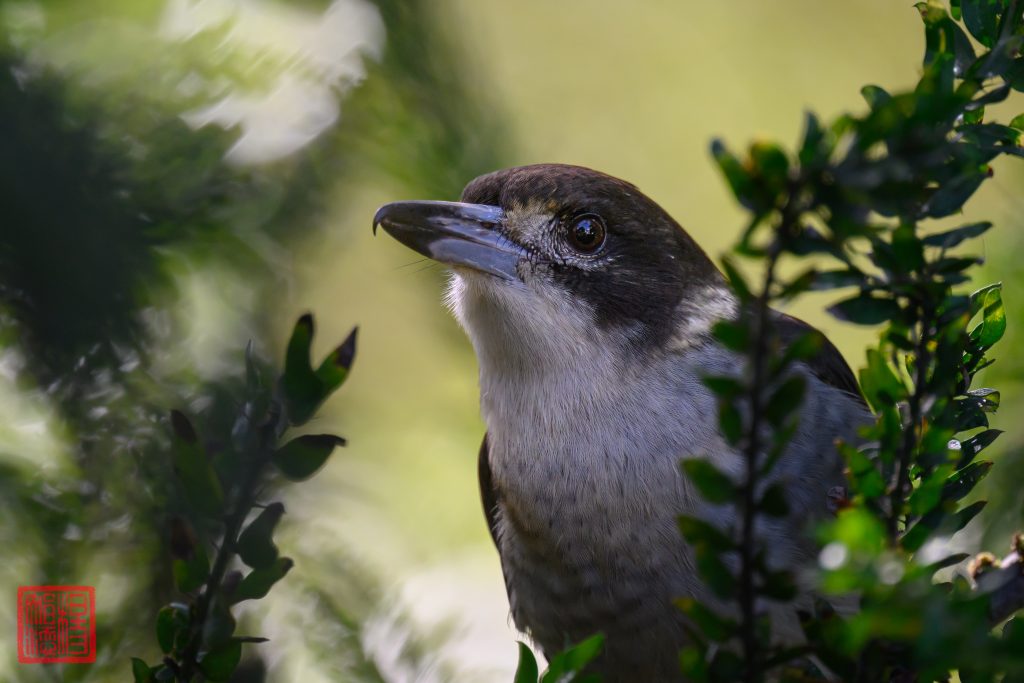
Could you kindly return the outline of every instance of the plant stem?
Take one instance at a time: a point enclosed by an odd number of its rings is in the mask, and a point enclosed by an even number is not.
[[[205,622],[212,602],[218,593],[229,563],[236,554],[237,540],[245,520],[252,508],[255,498],[255,492],[265,466],[268,461],[266,448],[261,447],[237,490],[234,509],[226,519],[224,536],[216,555],[204,589],[195,602],[192,634],[188,643],[181,654],[181,666],[177,679],[183,683],[191,683],[197,664],[196,660],[201,646]]]

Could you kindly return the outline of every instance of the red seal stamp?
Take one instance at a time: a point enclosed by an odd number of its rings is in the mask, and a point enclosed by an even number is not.
[[[96,651],[95,604],[94,588],[89,586],[21,586],[18,590],[18,603],[17,614],[18,662],[23,663],[92,663],[95,659]]]

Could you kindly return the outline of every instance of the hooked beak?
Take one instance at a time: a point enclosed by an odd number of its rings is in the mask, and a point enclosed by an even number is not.
[[[489,205],[436,201],[404,201],[387,204],[378,210],[373,219],[374,234],[379,224],[389,234],[403,244],[428,257],[448,265],[466,267],[508,280],[520,281],[516,266],[527,253],[523,247],[511,241],[496,229],[503,219],[504,213],[501,208]]]

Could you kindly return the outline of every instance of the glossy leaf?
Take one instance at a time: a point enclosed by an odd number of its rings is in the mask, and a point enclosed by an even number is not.
[[[522,642],[518,642],[518,649],[519,656],[517,667],[514,678],[514,683],[538,683],[539,671],[538,665],[535,657],[529,646]]]
[[[603,634],[597,634],[558,654],[552,658],[546,671],[541,679],[542,683],[581,683],[579,677],[572,675],[581,673],[587,665],[596,659],[603,649],[605,638]]]

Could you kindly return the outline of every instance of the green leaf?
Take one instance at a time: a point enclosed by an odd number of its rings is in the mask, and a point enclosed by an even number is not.
[[[329,355],[314,372],[311,363],[311,347],[314,334],[314,323],[312,315],[304,314],[296,323],[286,350],[285,371],[281,379],[281,384],[291,425],[299,425],[308,421],[323,401],[344,382],[348,375],[355,356],[357,329],[353,329],[344,342]]]
[[[578,674],[599,655],[604,645],[605,638],[603,634],[597,634],[554,656],[551,660],[547,670],[541,679],[542,683],[558,683],[578,681],[578,677],[569,674]]]
[[[962,226],[958,228],[928,236],[923,239],[923,243],[928,246],[940,247],[944,249],[949,249],[957,246],[966,240],[978,237],[992,227],[991,222],[979,222]]]
[[[947,216],[960,211],[968,199],[973,195],[988,176],[987,169],[970,170],[941,185],[924,204],[921,211],[926,217],[939,218]]]
[[[1018,130],[1024,132],[1024,113],[1016,116],[1010,121],[1009,126]]]
[[[735,548],[733,541],[724,533],[704,520],[682,514],[678,519],[678,524],[683,537],[694,546],[706,546],[717,552],[726,552]]]
[[[227,681],[241,660],[241,643],[236,641],[229,641],[225,646],[209,652],[199,658],[199,668],[209,681]]]
[[[157,641],[163,653],[169,654],[175,649],[179,635],[186,631],[190,622],[189,609],[186,605],[179,603],[172,603],[159,610],[156,622],[156,629]]]
[[[316,371],[316,375],[320,382],[322,390],[327,396],[341,386],[347,378],[355,357],[358,328],[356,326],[349,334],[342,344],[329,354]]]
[[[271,458],[274,464],[290,481],[301,481],[309,478],[319,470],[336,447],[345,445],[345,440],[338,436],[327,434],[316,434],[297,437],[276,451]]]
[[[151,683],[153,680],[151,667],[142,660],[138,658],[131,658],[132,671],[134,683]]]
[[[539,673],[538,665],[535,657],[529,646],[523,642],[519,642],[518,645],[519,656],[518,663],[514,679],[514,683],[538,683]]]
[[[999,20],[1002,3],[994,0],[962,0],[961,8],[964,24],[977,41],[986,47],[992,48],[998,35]]]
[[[970,336],[983,349],[988,349],[1002,338],[1006,329],[1006,323],[1005,312],[999,288],[992,288],[985,292],[982,301],[982,322],[971,331]]]
[[[735,500],[737,494],[735,483],[708,460],[703,458],[689,458],[682,461],[682,467],[687,476],[696,486],[706,501],[713,503],[725,503]]]
[[[755,199],[756,187],[751,173],[747,170],[736,156],[729,152],[720,140],[713,140],[711,148],[712,156],[722,172],[736,199],[745,207],[751,210],[758,211],[763,210],[761,202]]]
[[[877,109],[891,100],[891,97],[887,91],[876,85],[867,85],[861,88],[861,94],[872,109]]]
[[[274,529],[284,513],[284,505],[278,502],[274,502],[267,506],[251,524],[241,534],[238,541],[238,553],[241,559],[252,568],[262,568],[270,565],[278,558],[278,550],[272,539]]]
[[[736,632],[737,624],[735,620],[718,615],[701,602],[689,597],[675,599],[675,605],[695,623],[709,640],[720,642],[728,640]]]
[[[200,543],[195,546],[194,552],[188,557],[173,560],[172,571],[176,587],[183,593],[189,593],[196,590],[204,584],[209,574],[209,562],[204,545]]]
[[[746,327],[740,321],[724,320],[719,320],[712,327],[712,333],[714,337],[724,345],[727,349],[739,352],[746,350],[749,344],[749,333]]]
[[[788,494],[781,483],[774,483],[764,493],[759,504],[758,509],[765,514],[772,517],[785,517],[789,512]]]
[[[774,571],[766,570],[762,572],[762,579],[760,587],[760,591],[765,597],[779,601],[791,601],[797,596],[797,588],[794,582],[793,577],[789,571]]]
[[[924,259],[922,242],[917,236],[914,226],[910,224],[900,224],[892,234],[892,245],[893,255],[902,268],[903,272],[909,272],[921,268],[924,263]]]
[[[223,507],[223,491],[215,472],[206,455],[190,422],[181,411],[171,410],[171,423],[175,437],[173,445],[173,465],[190,505],[203,514],[209,516],[219,516]]]
[[[742,274],[738,269],[731,258],[723,256],[721,260],[723,270],[733,290],[740,302],[750,301],[753,297],[748,284]]]
[[[739,442],[742,436],[743,422],[739,411],[736,405],[731,401],[719,401],[718,405],[719,415],[719,426],[722,433],[729,444],[735,445]]]
[[[966,496],[990,471],[993,463],[989,461],[977,461],[956,472],[947,479],[943,489],[942,496],[944,500],[957,501]]]
[[[202,643],[204,648],[208,650],[217,649],[228,643],[235,631],[237,624],[224,597],[216,594],[211,603],[202,631]]]
[[[968,464],[985,448],[995,441],[1004,431],[997,429],[989,429],[975,435],[969,439],[965,440],[960,444],[961,452],[961,457],[957,464],[957,469],[961,469]]]
[[[883,356],[877,349],[868,349],[867,354],[867,365],[858,372],[862,391],[872,408],[877,411],[886,405],[894,405],[908,396],[908,392],[903,382]]]
[[[271,566],[260,569],[255,569],[243,578],[231,596],[231,603],[233,604],[250,599],[259,599],[265,597],[272,586],[286,575],[295,564],[290,558],[284,557],[276,560]]]
[[[695,553],[696,566],[700,577],[716,597],[723,599],[732,599],[736,592],[736,578],[723,561],[720,554],[713,549],[705,545],[698,545],[694,547]]]
[[[851,268],[843,270],[820,271],[815,274],[814,280],[810,288],[814,291],[822,291],[853,286],[862,286],[865,281],[865,276],[861,271]]]
[[[783,381],[773,392],[764,408],[764,415],[772,425],[779,426],[790,416],[798,410],[802,402],[806,388],[806,382],[802,376],[792,376]]]
[[[706,376],[702,378],[702,383],[710,389],[718,396],[726,399],[741,395],[745,390],[744,386],[740,381],[733,377],[729,376]]]
[[[828,309],[832,315],[842,320],[864,325],[877,325],[888,321],[898,316],[900,312],[900,307],[895,301],[885,298],[877,298],[863,291],[856,296],[839,302]]]

